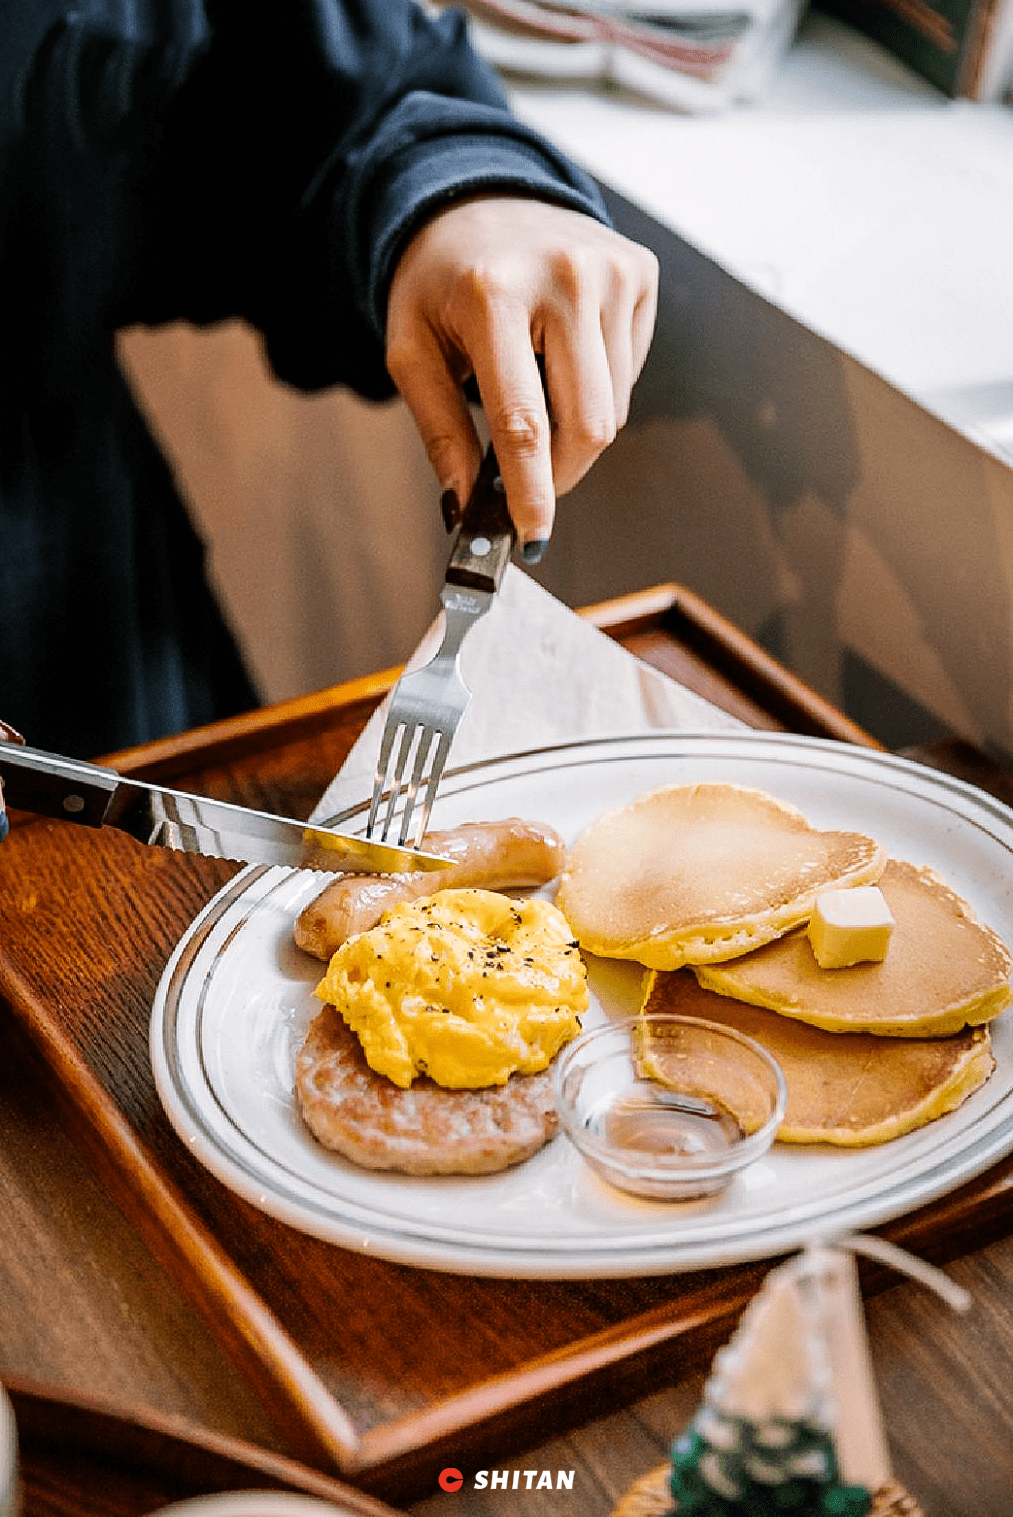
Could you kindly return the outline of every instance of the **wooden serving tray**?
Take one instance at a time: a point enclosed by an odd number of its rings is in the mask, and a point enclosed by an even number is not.
[[[433,1493],[440,1469],[501,1462],[510,1452],[680,1377],[686,1367],[703,1364],[726,1337],[769,1266],[765,1263],[648,1279],[551,1281],[474,1278],[405,1267],[319,1242],[276,1222],[227,1190],[192,1159],[163,1116],[151,1078],[147,1042],[150,1009],[161,970],[194,915],[236,871],[229,865],[141,847],[111,831],[93,833],[62,823],[19,818],[0,852],[0,991],[34,1044],[72,1133],[155,1255],[209,1324],[232,1363],[253,1384],[296,1458],[394,1500]],[[119,767],[294,815],[307,816],[397,670],[384,675],[116,758]],[[589,612],[598,625],[730,709],[748,705],[756,723],[860,742],[872,741],[677,586]],[[882,1231],[926,1256],[946,1258],[1009,1229],[1013,1161]],[[883,1278],[870,1268],[864,1282],[874,1290]]]
[[[328,1503],[346,1517],[398,1517],[394,1509],[340,1481],[238,1439],[220,1436],[176,1420],[125,1414],[83,1397],[71,1397],[30,1381],[10,1379],[5,1386],[14,1409],[19,1441],[19,1510],[22,1517],[68,1517],[69,1513],[105,1512],[116,1517],[143,1517],[167,1505],[190,1498],[242,1491],[272,1491],[309,1496]]]

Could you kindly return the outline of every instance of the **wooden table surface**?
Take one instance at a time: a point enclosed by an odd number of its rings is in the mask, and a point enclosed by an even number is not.
[[[24,1517],[60,1512],[140,1514],[188,1492],[264,1484],[321,1492],[362,1513],[384,1509],[369,1497],[352,1496],[276,1412],[223,1348],[223,1338],[180,1288],[171,1257],[159,1262],[145,1241],[121,1181],[82,1134],[81,1110],[66,1101],[67,1069],[58,1075],[23,1014],[27,978],[0,937],[0,1197],[0,1375],[14,1395],[23,1441]],[[928,1517],[1004,1517],[1013,1507],[1013,1398],[1009,1370],[1013,1338],[1013,1200],[1000,1173],[982,1211],[951,1210],[949,1236],[934,1251],[975,1298],[971,1315],[959,1318],[922,1286],[873,1279],[867,1306],[871,1343],[897,1476],[920,1499]],[[576,1388],[560,1433],[541,1442],[549,1425],[529,1418],[522,1437],[478,1447],[444,1442],[427,1475],[416,1470],[399,1508],[432,1517],[530,1517],[563,1513],[605,1517],[630,1482],[664,1459],[667,1446],[695,1408],[713,1344],[690,1338],[647,1360],[616,1405],[616,1380],[593,1376]],[[120,768],[219,796],[299,816],[308,815],[391,679],[389,674],[118,757]],[[861,734],[685,592],[663,586],[649,595],[588,613],[636,652],[755,725],[863,741]],[[46,940],[55,974],[74,929],[55,918]],[[26,897],[0,917],[0,932],[10,933],[38,904]],[[507,1488],[474,1489],[477,1470],[508,1471]],[[9,859],[41,824],[16,817]],[[465,1476],[461,1490],[442,1493],[436,1477],[451,1465]],[[940,760],[957,771],[980,759],[956,747]],[[542,1473],[572,1472],[572,1486],[547,1491]],[[475,1356],[496,1355],[492,1340],[474,1344]],[[983,767],[972,775],[980,782],[996,778]]]

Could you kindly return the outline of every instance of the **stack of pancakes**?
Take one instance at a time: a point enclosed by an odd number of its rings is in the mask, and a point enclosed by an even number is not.
[[[785,1142],[869,1145],[906,1133],[956,1107],[988,1078],[994,1067],[988,1024],[1011,1002],[1011,953],[933,869],[887,858],[877,841],[860,833],[816,830],[799,811],[757,790],[722,783],[657,789],[595,821],[575,843],[556,899],[582,947],[599,955],[636,960],[648,967],[643,1009],[698,1017],[732,1026],[766,1046],[782,1066],[788,1088],[787,1112],[778,1136]],[[878,883],[895,920],[884,962],[821,970],[808,943],[807,925],[820,890]]]

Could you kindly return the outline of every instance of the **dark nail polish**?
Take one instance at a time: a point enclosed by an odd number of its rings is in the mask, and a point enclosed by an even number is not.
[[[6,837],[9,830],[9,823],[6,811],[0,810],[0,842]]]
[[[531,564],[535,564],[541,561],[545,554],[549,544],[549,539],[536,539],[526,542],[521,549],[521,556],[524,562]]]
[[[451,488],[444,491],[440,500],[440,506],[445,528],[448,533],[454,530],[460,519],[461,513],[457,493]]]

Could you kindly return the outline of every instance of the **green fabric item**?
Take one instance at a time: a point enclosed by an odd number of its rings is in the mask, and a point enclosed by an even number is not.
[[[872,1504],[872,1494],[861,1487],[844,1485],[840,1478],[832,1440],[824,1429],[808,1423],[776,1418],[761,1425],[739,1418],[719,1416],[711,1406],[671,1448],[671,1489],[678,1517],[789,1517],[865,1517]]]

